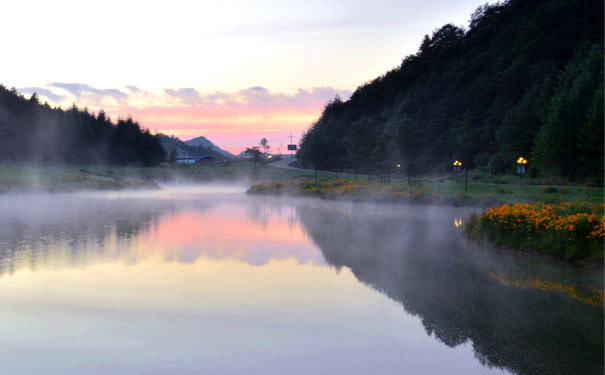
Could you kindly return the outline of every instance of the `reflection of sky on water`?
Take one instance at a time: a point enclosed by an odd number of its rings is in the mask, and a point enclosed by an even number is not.
[[[291,225],[280,215],[268,210],[262,218],[252,219],[237,206],[222,204],[206,212],[184,211],[160,217],[144,241],[164,249],[167,259],[176,259],[182,262],[192,262],[202,255],[214,258],[234,258],[255,265],[265,264],[272,259],[281,259],[292,257],[301,263],[311,262],[322,265],[324,261],[320,251],[308,241],[299,224]]]
[[[167,205],[162,202],[172,202],[175,193],[162,191],[142,194],[150,203],[143,202],[129,208],[131,192],[108,193],[105,200],[101,193],[90,193],[79,198],[88,203],[91,211],[100,211],[93,216],[83,207],[66,207],[63,217],[56,213],[63,206],[51,204],[40,218],[34,219],[26,215],[12,219],[5,216],[0,245],[0,274],[24,267],[36,268],[43,267],[60,268],[110,260],[133,263],[158,255],[167,261],[186,262],[190,263],[202,256],[214,258],[232,258],[255,265],[262,265],[273,259],[295,258],[300,263],[324,264],[323,256],[316,246],[309,242],[298,221],[294,206],[285,207],[254,202],[241,202],[241,195],[233,200],[225,199],[225,195],[213,195],[212,190],[204,189],[203,195],[193,195],[194,191],[182,191],[188,198],[181,196],[177,199],[186,202],[176,205]],[[43,217],[48,214],[50,220],[44,221]]]
[[[0,311],[0,319],[11,323],[0,327],[0,357],[10,370],[21,367],[30,373],[44,369],[46,373],[127,374],[134,373],[175,373],[167,370],[181,370],[185,373],[256,373],[261,374],[306,373],[398,373],[401,368],[437,374],[455,369],[467,373],[484,373],[489,371],[474,360],[470,345],[450,349],[427,336],[417,319],[402,313],[401,306],[369,288],[360,285],[350,271],[343,269],[338,275],[333,269],[300,264],[293,259],[276,260],[259,267],[233,260],[200,258],[194,263],[166,263],[159,259],[131,265],[117,263],[99,264],[57,271],[43,270],[36,272],[24,270],[0,281],[0,294],[4,303]],[[8,358],[33,358],[37,361],[17,362]]]
[[[348,268],[326,267],[324,256],[300,224],[297,210],[301,204],[313,206],[317,202],[257,199],[230,193],[192,190],[177,199],[165,198],[174,192],[150,193],[146,200],[118,193],[84,195],[78,203],[86,202],[86,209],[66,202],[45,202],[47,209],[39,209],[36,220],[14,210],[12,217],[0,219],[4,225],[0,247],[0,340],[0,361],[7,374],[267,374],[402,373],[465,373],[474,374],[499,372],[479,364],[469,343],[451,349],[428,335],[417,317],[406,314],[399,303],[359,282]],[[336,211],[353,212],[354,206],[335,206]],[[61,216],[53,211],[63,206]]]

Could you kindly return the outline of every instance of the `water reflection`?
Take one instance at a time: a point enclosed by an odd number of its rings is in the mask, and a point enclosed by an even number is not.
[[[134,263],[156,256],[162,257],[167,261],[194,262],[201,256],[216,258],[233,258],[255,265],[263,265],[274,259],[296,258],[301,263],[324,264],[323,255],[310,245],[297,220],[292,206],[282,212],[282,204],[272,205],[261,202],[236,202],[242,197],[225,200],[192,195],[189,200],[179,196],[179,200],[159,199],[155,192],[150,194],[154,199],[129,199],[126,205],[124,196],[113,193],[103,196],[96,194],[71,195],[67,201],[60,196],[20,197],[22,201],[11,204],[0,200],[0,208],[4,214],[0,218],[0,274],[11,273],[20,268],[80,266],[97,262],[111,260]]]
[[[462,218],[460,217],[455,217],[454,220],[454,226],[457,228],[461,228],[462,226]]]
[[[576,287],[549,280],[543,280],[536,277],[528,279],[518,279],[508,280],[505,276],[497,274],[493,271],[489,270],[487,274],[488,278],[495,280],[507,287],[514,287],[524,289],[537,289],[542,291],[555,292],[561,293],[569,298],[580,302],[590,306],[605,306],[604,292],[602,289],[592,288],[591,289],[583,288],[580,290],[576,290]]]
[[[140,192],[134,197],[117,193],[19,198],[10,204],[2,200],[0,291],[0,357],[4,372],[14,374],[55,374],[74,373],[97,374],[166,374],[219,374],[398,373],[402,368],[442,373],[453,368],[458,372],[481,374],[493,372],[474,361],[471,348],[465,346],[452,350],[427,337],[417,319],[402,313],[398,304],[358,282],[349,269],[336,272],[326,265],[321,251],[309,239],[297,216],[300,206],[314,207],[318,201],[289,202],[250,198],[240,194],[225,195],[220,190],[213,193],[189,191],[170,199],[171,193]]]
[[[155,192],[93,193],[0,199],[0,320],[8,323],[0,326],[0,362],[14,373],[256,373],[260,374],[297,373],[476,373],[511,372],[523,374],[602,373],[603,271],[589,270],[469,246],[460,236],[460,225],[466,212],[458,208],[388,206],[303,200],[270,199],[244,196],[239,190],[206,189],[178,189]],[[37,357],[37,363],[18,359]]]
[[[405,310],[420,317],[427,332],[451,347],[471,342],[480,363],[522,374],[603,374],[603,270],[569,266],[553,261],[486,249],[471,245],[455,234],[456,227],[451,226],[451,215],[435,214],[428,209],[419,214],[416,207],[403,207],[398,210],[360,206],[351,211],[316,208],[300,210],[300,217],[309,234],[322,250],[328,262],[336,268],[349,267],[358,279],[401,303]],[[331,222],[330,228],[323,226],[318,218]]]

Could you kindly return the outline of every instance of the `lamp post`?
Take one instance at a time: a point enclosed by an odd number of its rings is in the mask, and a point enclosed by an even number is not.
[[[455,160],[453,164],[454,168],[454,173],[458,174],[461,173],[462,169],[462,162]],[[469,170],[465,169],[465,192],[467,191],[468,181],[468,171]]]
[[[401,167],[403,166],[399,163],[395,165],[396,169],[396,171],[397,175],[403,178],[402,176],[402,172]],[[408,178],[408,185],[412,185],[411,184],[409,173],[409,170],[407,174]]]
[[[453,164],[454,168],[454,173],[460,173],[462,168],[462,163],[460,161],[456,160]]]
[[[517,159],[517,174],[521,175],[520,176],[520,180],[521,186],[523,183],[523,176],[526,172],[526,168],[527,160],[521,156]]]

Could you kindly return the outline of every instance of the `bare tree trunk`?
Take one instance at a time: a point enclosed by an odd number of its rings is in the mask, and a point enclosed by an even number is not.
[[[465,168],[465,192],[467,191],[468,179],[468,169]]]

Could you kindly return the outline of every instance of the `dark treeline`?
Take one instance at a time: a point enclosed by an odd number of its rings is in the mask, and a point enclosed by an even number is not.
[[[27,99],[13,89],[9,90],[0,84],[0,160],[49,164],[60,163],[75,164],[98,163],[153,166],[165,159],[165,152],[157,135],[152,135],[147,129],[143,129],[132,118],[118,119],[117,123],[113,123],[102,110],[96,115],[74,106],[68,110],[50,107],[47,103],[41,104],[36,94]]]
[[[468,30],[449,24],[424,37],[417,54],[406,57],[400,66],[359,87],[346,103],[337,98],[327,104],[320,118],[303,137],[298,157],[306,167],[374,171],[387,170],[400,163],[412,175],[449,170],[454,159],[461,160],[467,168],[481,168],[493,174],[507,173],[513,170],[517,157],[522,156],[530,160],[529,172],[534,175],[555,176],[603,184],[603,2],[599,0],[511,0],[503,3],[481,6],[472,15]]]

